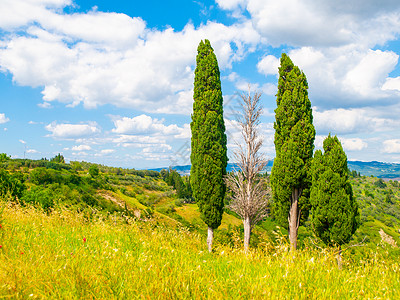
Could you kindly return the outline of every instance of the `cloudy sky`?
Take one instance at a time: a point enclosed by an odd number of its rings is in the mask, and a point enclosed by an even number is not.
[[[238,137],[235,122],[238,93],[247,91],[249,83],[254,90],[262,91],[263,116],[260,130],[264,138],[264,151],[269,158],[274,158],[273,127],[279,56],[285,51],[305,73],[309,83],[309,95],[313,106],[314,124],[317,130],[316,147],[320,147],[325,136],[331,133],[339,136],[350,160],[400,162],[400,37],[400,2],[396,0],[322,0],[217,0],[213,1],[169,0],[126,1],[121,0],[0,0],[0,151],[16,157],[38,159],[62,153],[68,160],[82,160],[120,167],[147,168],[189,163],[190,128],[196,49],[201,39],[209,39],[216,53],[221,72],[226,124],[230,150]]]

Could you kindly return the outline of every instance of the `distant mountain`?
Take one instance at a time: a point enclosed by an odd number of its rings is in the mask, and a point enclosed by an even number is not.
[[[370,176],[372,175],[376,177],[383,178],[400,180],[400,164],[392,163],[379,162],[375,161],[370,162],[354,161],[348,161],[348,165],[349,169],[358,172],[362,175],[366,176]],[[191,165],[185,165],[181,166],[171,166],[171,168],[175,170],[182,175],[189,175],[190,173]],[[227,171],[230,172],[234,170],[234,169],[238,169],[236,164],[229,163],[227,167]],[[269,160],[266,170],[270,174],[273,163],[273,160]],[[168,169],[168,167],[151,169],[149,170],[160,171],[163,169]]]
[[[369,176],[373,175],[373,176],[381,178],[394,179],[400,179],[400,164],[393,163],[389,163],[374,161],[370,162],[352,161],[348,161],[348,166],[350,170],[354,170],[358,172],[362,175]]]
[[[171,168],[175,170],[181,175],[189,175],[190,173],[191,165],[185,165],[181,166],[171,166]],[[227,172],[230,172],[238,169],[237,164],[232,163],[228,163],[227,168]],[[266,169],[266,170],[270,174],[273,163],[273,160],[272,160],[268,162]],[[167,169],[170,167],[163,167],[165,168],[160,168],[150,169],[148,170],[160,171],[163,169]]]

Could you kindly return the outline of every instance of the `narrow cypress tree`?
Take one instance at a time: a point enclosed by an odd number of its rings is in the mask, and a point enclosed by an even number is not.
[[[309,209],[309,191],[311,183],[310,169],[314,146],[315,130],[312,123],[313,119],[311,105],[311,103],[308,98],[308,85],[305,74],[295,65],[286,54],[282,54],[281,61],[281,65],[279,69],[279,77],[277,98],[276,119],[274,124],[275,134],[275,145],[276,155],[271,174],[271,185],[273,193],[273,215],[281,225],[288,228],[290,241],[292,250],[296,249],[298,228],[302,221],[307,220]]]
[[[191,141],[191,178],[190,180],[194,197],[199,207],[202,219],[208,226],[208,235],[207,242],[209,251],[212,251],[213,230],[219,227],[222,219],[224,200],[226,189],[224,178],[226,174],[227,158],[226,138],[222,104],[223,100],[221,88],[220,75],[217,59],[209,40],[200,41],[197,51],[195,76],[194,85],[194,100],[191,127],[192,136]]]
[[[332,137],[330,135],[323,141],[324,155],[321,150],[316,150],[312,166],[312,184],[310,197],[310,201],[312,206],[311,213],[311,221],[314,232],[326,245],[333,246],[339,246],[339,256],[338,263],[341,268],[340,251],[341,253],[341,245],[348,243],[351,237],[358,227],[360,217],[357,203],[353,197],[352,187],[349,181],[349,173],[347,165],[347,158],[339,140],[336,136]]]

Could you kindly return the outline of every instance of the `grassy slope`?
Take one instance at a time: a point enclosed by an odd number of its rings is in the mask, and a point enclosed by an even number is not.
[[[157,217],[151,221],[143,222],[114,217],[104,218],[103,214],[88,222],[82,214],[66,211],[47,214],[32,208],[7,205],[0,217],[1,228],[0,275],[0,297],[26,298],[111,299],[115,298],[174,299],[223,299],[227,298],[286,299],[313,299],[396,298],[400,297],[399,262],[376,253],[364,258],[363,262],[355,263],[345,260],[343,271],[337,268],[335,255],[327,250],[299,250],[294,257],[288,253],[286,244],[273,245],[266,243],[262,249],[252,250],[246,258],[240,249],[218,245],[214,254],[207,253],[204,239],[197,234],[180,227],[175,229],[157,224]]]

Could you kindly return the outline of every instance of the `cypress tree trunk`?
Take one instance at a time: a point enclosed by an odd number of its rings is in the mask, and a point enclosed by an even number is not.
[[[243,220],[244,230],[244,249],[247,254],[247,252],[249,247],[251,232],[251,224],[250,219],[251,218],[247,217]]]
[[[299,223],[300,213],[298,204],[299,200],[301,194],[299,189],[294,189],[292,193],[291,200],[291,205],[290,207],[288,220],[289,226],[289,237],[291,248],[292,251],[297,249],[297,240]]]
[[[208,229],[207,243],[208,247],[208,250],[211,254],[212,250],[213,236],[214,231],[213,233],[213,228],[209,226]]]
[[[338,268],[340,271],[342,268],[342,252],[341,245],[339,245],[339,250],[337,258]]]

